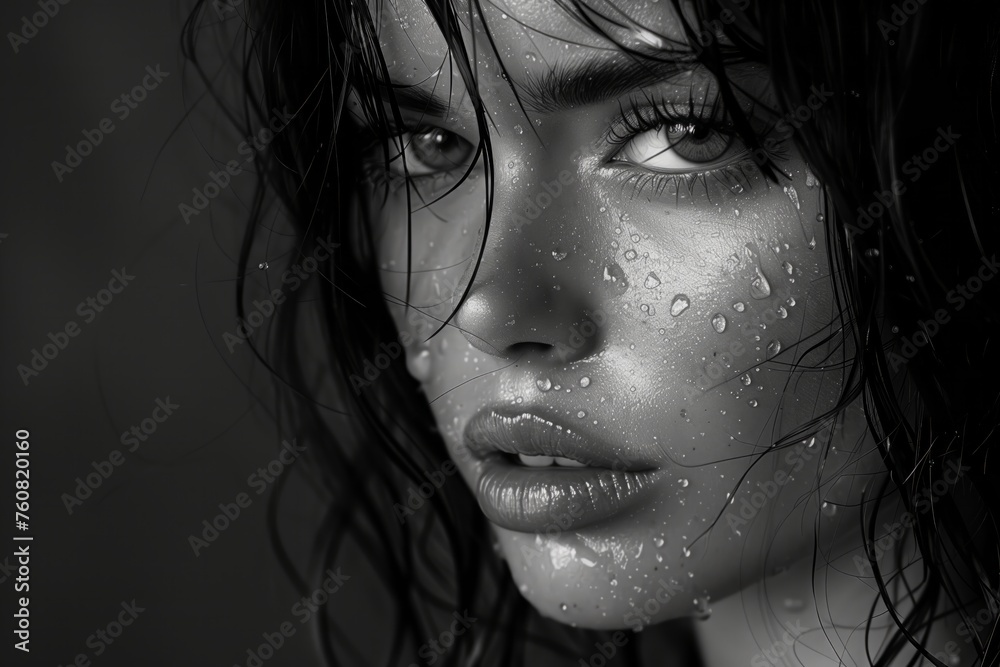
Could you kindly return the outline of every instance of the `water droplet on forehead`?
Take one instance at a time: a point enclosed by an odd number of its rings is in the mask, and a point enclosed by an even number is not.
[[[727,326],[727,321],[724,315],[717,313],[712,317],[711,322],[714,330],[718,333],[723,333]]]
[[[670,312],[672,316],[677,317],[690,307],[690,299],[685,294],[680,294],[675,296],[671,304]]]

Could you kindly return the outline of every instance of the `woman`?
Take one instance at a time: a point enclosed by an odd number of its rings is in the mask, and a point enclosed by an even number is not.
[[[328,493],[331,510],[317,543],[326,566],[356,544],[378,573],[361,586],[388,591],[395,614],[377,646],[352,639],[336,598],[320,619],[329,664],[626,664],[658,662],[671,649],[688,665],[996,665],[997,509],[990,453],[998,425],[996,328],[995,69],[1000,21],[996,7],[961,17],[934,3],[586,0],[373,2],[257,2],[246,14],[250,129],[280,107],[293,117],[256,157],[262,180],[240,261],[274,271],[262,232],[285,231],[265,217],[269,192],[278,194],[296,245],[286,268],[294,268],[323,243],[340,244],[315,281],[293,295],[250,339],[288,389],[288,407]],[[192,48],[201,23],[236,8],[203,4],[188,22]],[[240,280],[243,315],[261,292]]]

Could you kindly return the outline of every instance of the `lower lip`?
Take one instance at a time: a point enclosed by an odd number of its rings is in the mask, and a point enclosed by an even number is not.
[[[578,529],[610,518],[632,507],[651,491],[655,483],[665,471],[655,470],[632,472],[589,467],[585,468],[551,466],[535,468],[518,465],[499,455],[494,455],[480,462],[476,493],[480,505],[488,520],[500,527],[519,532],[549,532],[553,526],[559,531]]]

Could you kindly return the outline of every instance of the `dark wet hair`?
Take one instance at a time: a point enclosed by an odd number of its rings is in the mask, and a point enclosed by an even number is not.
[[[998,241],[997,67],[1000,7],[984,3],[966,15],[944,3],[806,0],[696,0],[683,22],[692,47],[683,57],[697,59],[719,79],[723,100],[737,95],[724,67],[742,59],[769,66],[778,103],[773,115],[794,125],[794,141],[824,188],[826,233],[839,314],[827,337],[849,353],[840,405],[776,444],[790,445],[861,397],[880,456],[891,475],[857,509],[875,582],[897,626],[884,651],[870,662],[886,666],[910,642],[930,664],[945,665],[922,646],[942,594],[963,609],[988,608],[988,624],[962,613],[979,665],[1000,660],[996,628],[1000,574],[996,464],[989,458],[1000,416],[997,282],[971,282],[990,263]],[[459,482],[444,484],[417,518],[401,524],[389,510],[449,458],[427,405],[401,361],[383,370],[380,380],[358,393],[350,383],[397,333],[384,303],[359,191],[358,158],[401,123],[367,1],[247,1],[240,13],[201,0],[185,25],[185,53],[198,66],[210,26],[228,16],[243,37],[227,56],[241,67],[246,94],[229,118],[248,134],[266,121],[270,109],[283,108],[294,117],[254,159],[259,181],[239,259],[238,304],[241,317],[253,292],[246,278],[265,232],[275,232],[266,213],[275,195],[296,241],[289,265],[311,255],[321,238],[341,244],[316,280],[281,306],[271,325],[254,335],[255,353],[274,373],[281,390],[280,413],[309,441],[308,474],[325,492],[329,510],[317,530],[315,575],[352,547],[363,551],[392,609],[388,639],[363,656],[332,615],[336,597],[317,619],[328,664],[394,664],[431,636],[454,610],[477,610],[481,619],[444,658],[444,664],[522,664],[527,641],[558,652],[563,643],[589,647],[601,635],[541,620],[514,588],[504,565],[493,555],[486,523],[469,491]],[[882,524],[881,502],[895,490],[915,521],[910,533],[924,562],[923,584],[905,591],[912,603],[902,616],[894,597],[902,583],[875,557]],[[426,0],[476,109],[492,214],[492,167],[487,115],[460,26],[469,4]],[[568,17],[600,33],[596,10],[581,0],[552,0]],[[270,520],[279,556],[304,593],[314,587],[283,548],[274,506]],[[349,121],[344,103],[352,88],[376,137]],[[804,122],[794,122],[818,84],[833,95]],[[734,129],[753,151],[762,141],[739,111],[732,113]],[[965,471],[955,485],[934,486],[956,461]],[[758,166],[774,182],[782,180],[781,168],[764,159]],[[937,137],[947,137],[949,149],[930,153]],[[637,661],[637,641],[622,656],[632,665]],[[920,503],[932,496],[933,511],[920,511]],[[208,83],[216,75],[198,67]]]

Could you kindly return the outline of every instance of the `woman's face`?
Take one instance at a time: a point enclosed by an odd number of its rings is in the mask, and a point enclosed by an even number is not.
[[[861,409],[848,410],[837,427],[803,433],[786,449],[770,445],[834,406],[842,391],[844,350],[827,340],[837,321],[820,207],[822,191],[789,138],[790,127],[763,109],[771,97],[766,69],[754,64],[736,65],[728,74],[758,132],[771,131],[770,150],[753,155],[727,126],[717,85],[703,68],[665,63],[640,65],[547,0],[512,0],[461,28],[466,46],[479,52],[476,62],[495,168],[491,223],[483,249],[488,187],[483,156],[474,157],[480,129],[460,72],[423,1],[384,3],[378,33],[391,78],[402,109],[410,187],[403,185],[402,160],[394,159],[391,176],[372,187],[373,229],[384,292],[406,349],[408,370],[418,379],[461,476],[479,500],[521,591],[544,615],[584,627],[637,629],[649,623],[702,612],[705,602],[725,597],[812,552],[815,531],[847,541],[857,520],[849,509],[879,465],[865,441]],[[624,1],[615,26],[595,17],[618,41],[651,55],[682,34],[668,4]],[[448,326],[424,343],[457,306],[482,247],[482,260],[469,294]],[[769,183],[758,167],[767,155],[786,176]],[[826,90],[817,81],[814,109],[802,108],[795,122],[807,122]],[[501,60],[521,98],[523,110],[500,71]],[[489,50],[483,20],[494,38],[500,57]],[[382,154],[375,150],[368,160],[380,170]]]

